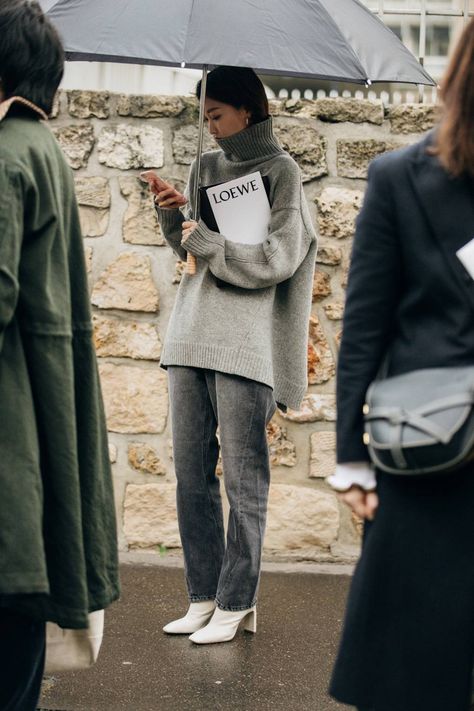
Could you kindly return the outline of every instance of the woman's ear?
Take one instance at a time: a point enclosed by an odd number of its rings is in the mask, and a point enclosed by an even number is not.
[[[238,110],[246,127],[250,126],[252,122],[252,114],[250,110],[245,107],[245,105],[240,106]]]

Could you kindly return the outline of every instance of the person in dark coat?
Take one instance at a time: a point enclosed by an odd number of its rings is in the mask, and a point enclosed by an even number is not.
[[[72,173],[46,121],[63,72],[64,54],[59,38],[37,3],[20,0],[0,0],[0,525],[0,708],[4,711],[34,711],[38,700],[44,661],[46,620],[67,628],[87,628],[89,612],[104,608],[118,597],[116,527],[106,428],[93,342],[84,252]]]
[[[426,368],[474,365],[474,265],[463,265],[455,252],[474,239],[474,19],[465,29],[450,64],[440,92],[445,106],[439,127],[416,145],[382,156],[371,164],[365,201],[357,223],[348,288],[338,372],[337,469],[328,481],[359,516],[367,520],[361,557],[352,582],[341,644],[329,689],[335,699],[364,711],[468,711],[470,704],[474,646],[474,462],[465,463],[459,470],[434,476],[402,476],[372,471],[363,437],[363,406],[367,389],[376,376],[386,353],[390,352],[388,376]]]

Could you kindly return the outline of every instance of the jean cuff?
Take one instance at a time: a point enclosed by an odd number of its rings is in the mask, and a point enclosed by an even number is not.
[[[250,605],[223,605],[216,597],[216,604],[219,609],[226,611],[241,611],[250,609],[256,606],[258,600],[254,600]]]

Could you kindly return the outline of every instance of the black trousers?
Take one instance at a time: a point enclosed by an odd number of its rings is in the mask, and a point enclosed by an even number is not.
[[[11,610],[0,607],[0,711],[36,711],[40,692],[44,666],[45,648],[45,622],[36,622]]]

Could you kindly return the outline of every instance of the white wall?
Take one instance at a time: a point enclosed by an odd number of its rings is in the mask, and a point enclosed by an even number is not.
[[[180,95],[193,94],[197,82],[201,76],[201,72],[197,70],[167,68],[129,64],[121,64],[90,62],[67,62],[62,87],[63,89],[104,90],[119,93],[145,94]]]

